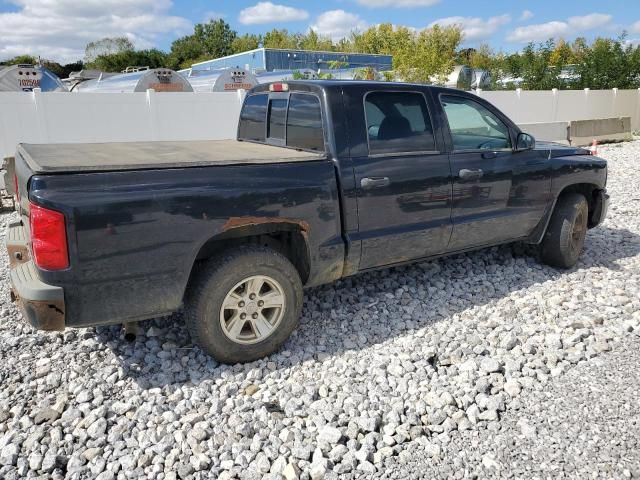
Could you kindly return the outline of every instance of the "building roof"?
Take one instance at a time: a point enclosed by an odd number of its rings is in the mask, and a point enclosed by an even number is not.
[[[339,52],[319,50],[284,49],[280,49],[264,47],[228,55],[223,57],[214,58],[193,64],[192,66],[195,66],[210,63],[213,61],[228,59],[248,54],[262,52],[271,51],[314,54],[319,54],[351,56],[359,56],[382,57],[386,58],[391,57],[391,55],[383,54],[377,54],[349,52]]]

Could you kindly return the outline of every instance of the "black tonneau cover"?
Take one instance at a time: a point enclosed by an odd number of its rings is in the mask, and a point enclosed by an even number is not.
[[[175,168],[198,166],[248,164],[282,163],[313,160],[326,158],[325,154],[313,153],[288,148],[231,140],[213,140],[209,141],[143,142],[88,144],[19,144],[17,152],[25,161],[33,173],[62,173]]]

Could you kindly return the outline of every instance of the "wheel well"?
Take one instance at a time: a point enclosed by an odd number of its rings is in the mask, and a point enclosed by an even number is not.
[[[567,194],[572,193],[578,193],[583,195],[586,199],[588,204],[589,218],[589,224],[591,224],[591,218],[593,213],[595,209],[595,192],[600,188],[594,184],[584,183],[580,183],[567,186],[562,190],[558,196],[558,198]]]
[[[310,272],[310,260],[306,232],[288,225],[278,227],[277,225],[266,225],[251,231],[241,228],[236,231],[224,233],[208,240],[201,248],[196,257],[194,265],[224,251],[243,245],[262,245],[273,249],[288,258],[297,270],[304,285],[308,279]]]

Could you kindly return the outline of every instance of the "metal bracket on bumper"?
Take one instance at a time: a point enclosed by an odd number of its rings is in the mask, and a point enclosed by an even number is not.
[[[11,298],[18,303],[26,320],[35,328],[40,330],[61,331],[65,329],[65,310],[64,293],[61,287],[49,285],[41,281],[33,261],[26,256],[19,259],[14,257],[11,266],[10,276],[11,282]],[[20,252],[28,255],[27,241],[23,231],[23,226],[17,222],[11,225],[7,238],[7,248],[10,253]]]

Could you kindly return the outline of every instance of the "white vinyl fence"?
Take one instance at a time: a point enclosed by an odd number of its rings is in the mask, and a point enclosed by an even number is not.
[[[244,92],[188,93],[158,93],[151,90],[144,93],[46,93],[0,92],[0,157],[13,156],[17,143],[96,143],[165,140],[210,140],[235,138],[238,120]]]
[[[545,122],[565,121],[620,117],[632,117],[632,130],[640,130],[640,89],[632,90],[558,90],[554,89],[550,91],[527,91],[523,90],[507,91],[478,91],[477,94],[495,105],[504,112],[518,124]]]
[[[239,113],[245,92],[159,93],[151,91],[144,93],[42,93],[37,91],[32,93],[12,92],[0,92],[0,158],[13,155],[17,143],[83,143],[155,140],[198,140],[235,138]],[[562,140],[562,122],[622,117],[631,117],[631,130],[640,130],[640,90],[614,90],[546,91],[477,91],[478,95],[488,100],[525,128],[531,125],[531,133],[544,140]]]

